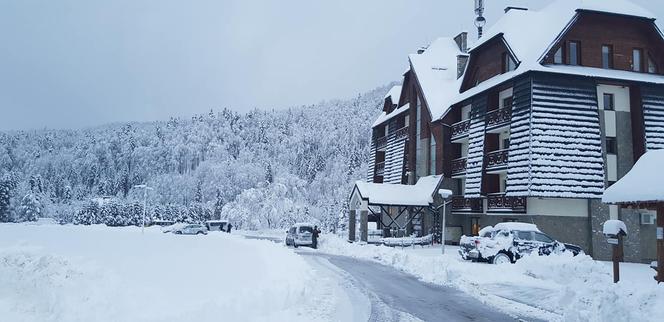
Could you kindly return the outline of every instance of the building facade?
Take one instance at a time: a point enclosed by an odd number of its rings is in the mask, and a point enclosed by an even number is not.
[[[413,184],[418,178],[431,175],[443,175],[442,186],[455,192],[448,211],[447,242],[456,242],[460,234],[476,235],[481,227],[507,221],[532,222],[558,240],[579,245],[595,258],[606,259],[611,255],[600,226],[608,219],[621,219],[627,223],[630,235],[625,241],[626,260],[644,262],[656,258],[654,214],[646,211],[623,209],[602,204],[601,197],[605,189],[626,174],[645,151],[664,148],[664,52],[664,39],[651,14],[640,8],[617,1],[599,7],[585,2],[560,0],[539,11],[512,8],[468,49],[466,33],[453,38],[439,38],[428,47],[409,57],[410,65],[398,94],[388,94],[383,115],[374,123],[369,181],[390,184]],[[537,22],[538,28],[523,28]]]

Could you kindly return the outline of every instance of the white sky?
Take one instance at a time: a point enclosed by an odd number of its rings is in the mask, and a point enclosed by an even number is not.
[[[317,102],[324,99],[346,98],[400,78],[407,67],[407,55],[439,36],[454,36],[463,28],[475,36],[473,0],[237,0],[211,1],[139,0],[95,1],[91,0],[0,0],[0,93],[0,130],[40,128],[78,128],[119,121],[165,120],[170,116],[187,116],[228,107],[242,112],[254,108],[275,109]],[[549,2],[541,0],[487,0],[486,16],[490,24],[497,20],[507,4],[539,8]],[[660,16],[664,16],[664,7],[660,2],[633,0]]]

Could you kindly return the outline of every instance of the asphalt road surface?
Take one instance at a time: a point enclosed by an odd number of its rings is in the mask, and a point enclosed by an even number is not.
[[[453,288],[423,282],[412,276],[378,263],[341,256],[322,255],[318,253],[306,252],[301,252],[301,256],[315,256],[325,258],[332,264],[346,272],[352,277],[351,283],[362,290],[369,298],[371,305],[371,312],[369,321],[395,321],[408,320],[412,317],[424,321],[520,321],[520,319],[510,316],[480,302],[463,292]]]
[[[496,322],[503,321],[534,321],[531,319],[514,317],[501,312],[490,306],[484,304],[458,289],[422,282],[413,276],[384,265],[369,261],[342,256],[327,255],[303,247],[296,252],[302,256],[325,276],[336,276],[341,287],[345,289],[353,304],[360,307],[339,309],[346,315],[340,320],[364,320],[368,315],[368,320],[384,322],[395,321],[475,321],[479,322],[486,321]],[[250,237],[246,238],[268,240],[280,243],[281,239],[261,237]]]

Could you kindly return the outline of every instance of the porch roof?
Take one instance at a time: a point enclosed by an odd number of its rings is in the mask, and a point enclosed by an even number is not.
[[[420,178],[415,185],[390,184],[384,183],[369,183],[361,181],[356,181],[351,198],[353,194],[358,193],[360,198],[367,201],[369,205],[404,206],[428,206],[433,203],[433,198],[442,180],[442,176],[429,176]]]
[[[604,203],[615,204],[643,204],[664,202],[664,188],[661,183],[664,182],[664,172],[661,168],[664,163],[664,150],[654,150],[645,153],[625,176],[605,190],[602,200]]]

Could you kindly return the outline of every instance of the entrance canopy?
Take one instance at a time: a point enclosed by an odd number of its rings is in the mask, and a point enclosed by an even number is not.
[[[434,197],[442,180],[442,176],[429,176],[420,178],[415,185],[390,184],[384,183],[369,183],[361,181],[356,182],[351,195],[350,209],[358,209],[364,204],[370,206],[417,206],[426,207],[433,203]]]
[[[654,150],[646,153],[640,158],[629,172],[621,179],[605,190],[602,200],[604,203],[615,204],[653,204],[664,201],[664,150]]]

